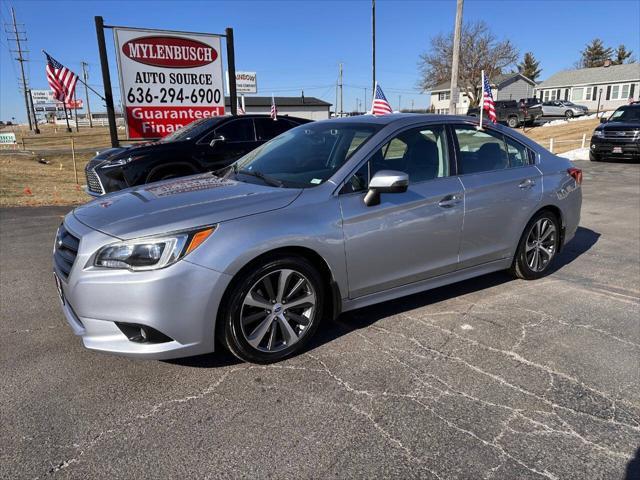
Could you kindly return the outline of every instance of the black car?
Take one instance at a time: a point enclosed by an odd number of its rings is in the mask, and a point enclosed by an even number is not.
[[[532,124],[542,116],[542,109],[541,104],[531,104],[531,106],[520,105],[518,101],[514,100],[497,100],[495,104],[496,117],[498,122],[505,123],[512,128],[516,128],[524,123],[528,125]],[[476,117],[479,116],[479,107],[472,107],[467,111],[467,115]]]
[[[601,119],[601,124],[594,131],[591,139],[589,156],[591,161],[598,161],[609,158],[632,160],[640,160],[640,102],[636,102],[631,104],[619,107],[608,119]]]
[[[265,115],[242,115],[217,117],[198,120],[155,142],[132,146],[108,149],[101,152],[87,163],[85,170],[87,182],[87,193],[96,196],[130,187],[166,179],[217,170],[227,166],[256,147],[290,129],[310,121],[306,119],[291,117],[279,117],[276,121]]]

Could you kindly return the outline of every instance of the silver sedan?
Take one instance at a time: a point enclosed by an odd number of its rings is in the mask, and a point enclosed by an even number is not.
[[[588,113],[588,107],[582,105],[578,105],[566,100],[557,100],[555,101],[550,101],[542,103],[542,108],[543,116],[562,116],[569,118],[585,115]]]
[[[260,363],[276,362],[305,348],[323,322],[341,313],[506,268],[517,278],[534,280],[548,273],[559,250],[574,236],[580,219],[582,171],[514,131],[496,124],[479,128],[475,118],[400,114],[354,117],[306,124],[287,132],[251,152],[223,171],[145,185],[105,196],[69,212],[57,232],[53,256],[54,274],[63,310],[69,324],[88,349],[136,357],[163,359],[213,352],[218,343],[242,360]]]

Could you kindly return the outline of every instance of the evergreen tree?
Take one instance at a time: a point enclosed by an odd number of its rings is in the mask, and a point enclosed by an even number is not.
[[[537,61],[531,52],[526,52],[521,63],[517,65],[518,72],[528,78],[534,81],[538,78],[542,70],[539,68],[539,61]]]
[[[585,48],[581,53],[581,58],[578,63],[581,68],[590,68],[603,66],[606,61],[611,59],[613,52],[612,48],[605,47],[601,39],[595,37]]]
[[[628,59],[629,59],[628,63],[632,63],[634,59],[630,59],[630,58],[633,52],[629,50],[627,50],[625,46],[622,44],[618,46],[618,47],[615,53],[615,57],[613,60],[613,64],[623,64]]]

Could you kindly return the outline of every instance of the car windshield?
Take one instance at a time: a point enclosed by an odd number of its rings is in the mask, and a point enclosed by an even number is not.
[[[181,128],[159,140],[160,143],[166,143],[189,140],[198,137],[209,130],[217,123],[217,119],[211,118],[197,120]]]
[[[640,108],[636,107],[621,107],[614,112],[609,119],[609,121],[616,122],[640,122]]]
[[[248,178],[260,178],[266,183],[272,182],[284,187],[314,187],[325,182],[381,127],[376,125],[347,123],[339,122],[320,122],[301,126],[285,132],[239,159],[234,165],[233,171],[240,179],[244,175]]]

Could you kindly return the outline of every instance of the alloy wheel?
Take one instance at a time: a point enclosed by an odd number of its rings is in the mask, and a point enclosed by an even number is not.
[[[298,342],[308,332],[316,312],[316,294],[310,280],[299,272],[291,269],[280,269],[271,272],[259,279],[249,290],[244,298],[240,314],[243,335],[249,345],[257,350],[268,353],[278,352],[287,348]]]
[[[556,252],[556,228],[553,222],[547,218],[541,218],[532,227],[527,238],[525,254],[528,267],[534,272],[541,272],[546,269]]]

